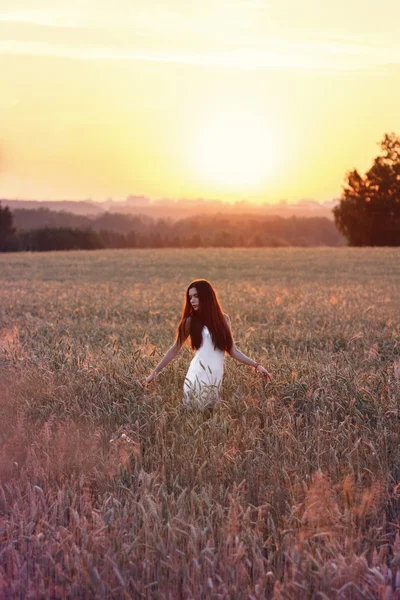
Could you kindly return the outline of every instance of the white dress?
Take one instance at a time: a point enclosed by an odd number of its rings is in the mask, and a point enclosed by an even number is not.
[[[201,409],[212,406],[217,402],[221,402],[220,391],[224,368],[224,351],[214,347],[212,337],[207,327],[204,326],[202,332],[202,341],[201,345],[194,355],[185,378],[184,387],[184,403],[189,407],[197,407]]]

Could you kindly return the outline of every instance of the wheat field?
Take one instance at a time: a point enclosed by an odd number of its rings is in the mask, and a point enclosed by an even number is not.
[[[400,599],[400,417],[400,249],[303,249],[139,250],[0,255],[0,598],[266,599]],[[198,276],[211,280],[230,319],[237,347],[272,372],[274,382],[266,384],[252,369],[226,357],[222,404],[211,415],[185,409],[182,403],[183,380],[192,354],[187,346],[147,390],[142,383],[173,341],[187,285]]]

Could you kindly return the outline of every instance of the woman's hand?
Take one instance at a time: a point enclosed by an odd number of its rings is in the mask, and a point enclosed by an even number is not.
[[[260,373],[265,379],[266,381],[271,380],[272,380],[272,377],[268,371],[260,364],[259,363],[256,367],[256,371]]]
[[[145,380],[144,384],[147,385],[149,384],[156,378],[157,374],[154,370]]]

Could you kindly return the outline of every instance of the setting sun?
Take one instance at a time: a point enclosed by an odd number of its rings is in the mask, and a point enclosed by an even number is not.
[[[208,119],[207,123],[198,134],[195,141],[194,156],[195,167],[201,179],[212,185],[244,192],[258,189],[266,182],[277,162],[278,152],[271,130],[265,120],[259,117],[237,111],[238,112],[225,112]]]

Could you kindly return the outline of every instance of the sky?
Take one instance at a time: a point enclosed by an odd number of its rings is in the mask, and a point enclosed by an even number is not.
[[[340,0],[333,2],[317,0],[146,0],[86,0],[83,7],[75,0],[0,0],[0,198],[48,200],[123,199],[130,195],[145,195],[153,199],[219,199],[225,201],[278,202],[311,199],[324,203],[340,196],[346,172],[356,167],[362,173],[371,166],[385,132],[400,132],[400,1]]]

